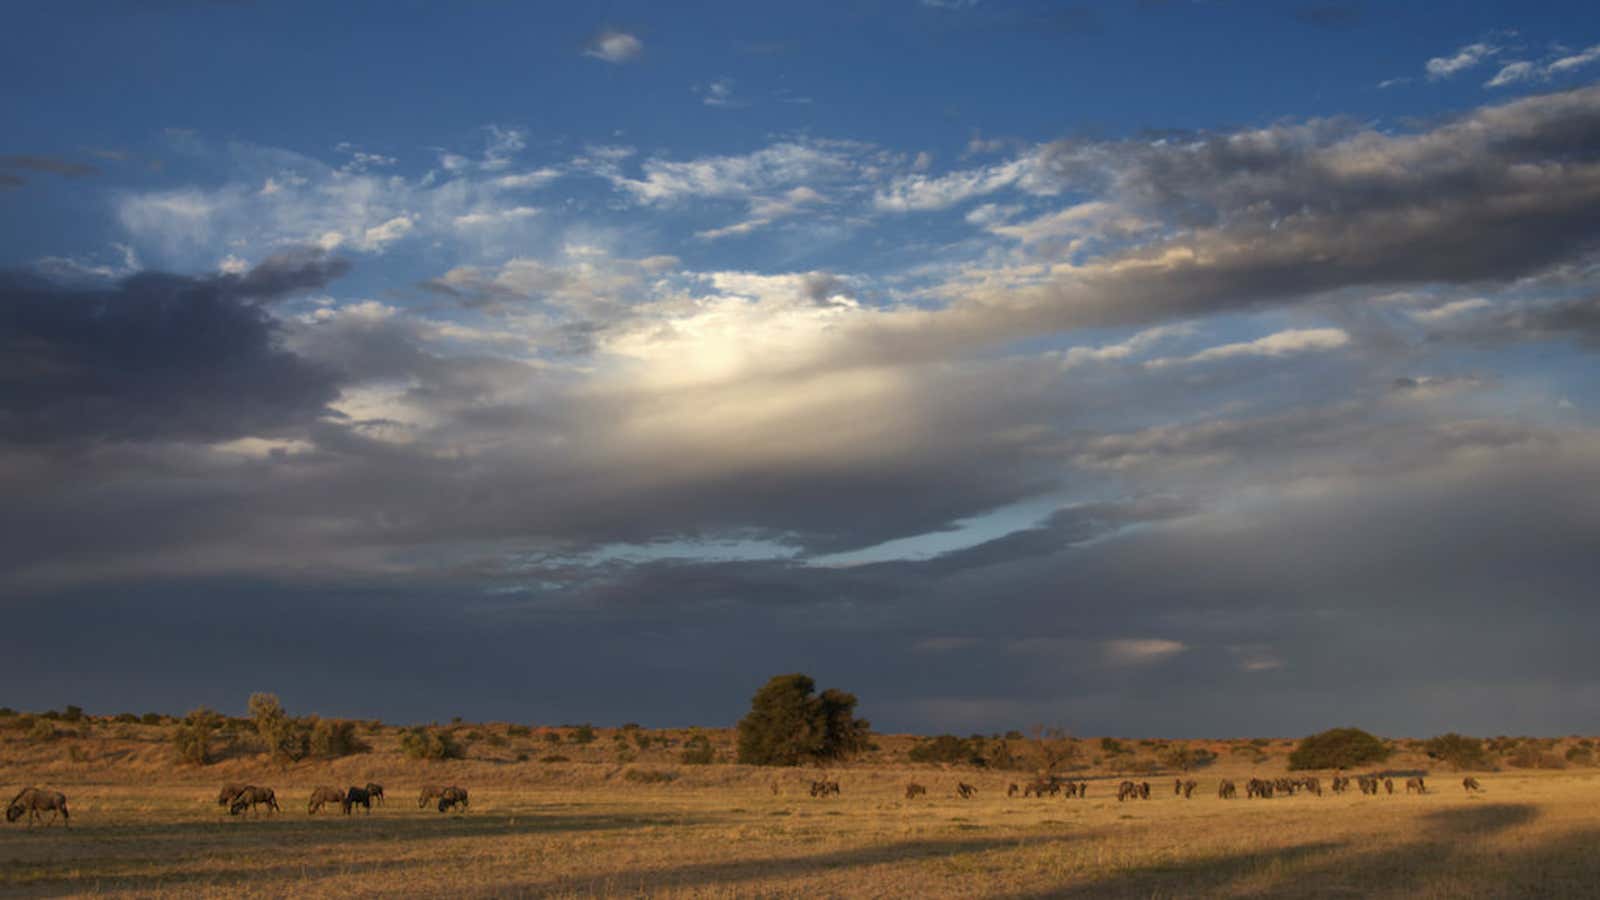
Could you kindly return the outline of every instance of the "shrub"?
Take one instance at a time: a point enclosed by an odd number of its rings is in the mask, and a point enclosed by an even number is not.
[[[1388,757],[1389,751],[1378,738],[1360,729],[1347,727],[1328,730],[1302,739],[1289,756],[1289,770],[1346,768],[1381,761]]]
[[[221,719],[220,715],[206,707],[199,707],[190,712],[173,734],[172,738],[175,754],[179,762],[194,765],[203,765],[211,763],[210,740]]]
[[[1215,753],[1204,748],[1190,748],[1180,745],[1171,745],[1162,749],[1156,756],[1161,764],[1167,767],[1188,771],[1211,764],[1217,758]]]
[[[1109,755],[1119,755],[1129,752],[1128,748],[1115,738],[1108,737],[1104,737],[1099,740],[1099,745],[1102,751]]]
[[[526,752],[518,752],[515,758],[517,762],[528,762],[531,756]]]
[[[51,721],[42,718],[37,720],[27,734],[29,740],[40,742],[46,742],[53,741],[57,736],[56,729]]]
[[[68,722],[76,722],[81,721],[84,717],[84,711],[80,706],[72,705],[67,705],[60,717],[61,719]]]
[[[1586,767],[1594,765],[1595,759],[1593,751],[1580,745],[1568,749],[1565,754],[1565,759],[1572,764]]]
[[[527,737],[531,735],[531,730],[528,726],[516,725],[509,725],[507,728],[507,734],[512,737]]]
[[[309,729],[303,727],[288,716],[275,694],[257,692],[251,695],[248,702],[250,720],[272,758],[279,763],[286,763],[302,759],[310,752],[309,741]]]
[[[138,715],[125,712],[116,715],[113,721],[117,723],[130,724],[138,724],[140,720]]]
[[[1430,739],[1423,743],[1422,749],[1430,758],[1440,760],[1458,769],[1485,768],[1490,764],[1481,739],[1464,736],[1456,733],[1448,733]]]
[[[585,745],[593,742],[596,738],[596,732],[590,724],[586,723],[575,728],[570,736],[571,743],[581,745]]]
[[[449,731],[435,728],[417,727],[408,730],[401,735],[400,746],[403,753],[410,758],[436,761],[461,758],[463,754],[462,749]]]
[[[981,764],[985,761],[975,751],[971,742],[950,734],[944,734],[920,742],[908,752],[908,760],[919,763]]]
[[[545,763],[562,763],[570,761],[568,757],[557,754],[551,754],[540,758],[540,762]]]
[[[715,763],[716,755],[707,735],[696,733],[688,738],[680,755],[680,761],[687,765],[709,765]]]
[[[145,725],[160,725],[164,723],[165,717],[161,714],[152,712],[148,712],[141,717],[140,721]]]
[[[738,723],[740,763],[757,765],[797,765],[802,762],[845,759],[861,751],[867,743],[870,722],[853,717],[858,698],[846,692],[830,688],[816,696],[814,680],[805,675],[796,673],[773,677],[753,696],[750,712]]]
[[[0,707],[0,718],[10,718],[18,715],[15,709],[8,707]]]
[[[624,779],[631,782],[649,784],[670,783],[679,777],[677,772],[669,770],[639,769],[630,769],[623,774]]]
[[[346,720],[316,720],[311,728],[308,742],[310,755],[322,758],[335,758],[367,752],[372,748],[356,735],[357,722]]]
[[[548,731],[544,733],[544,738],[547,743],[554,744],[559,744],[562,740],[562,736],[557,731]]]

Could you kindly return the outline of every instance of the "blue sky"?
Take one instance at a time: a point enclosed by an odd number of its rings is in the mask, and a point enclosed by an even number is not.
[[[1040,722],[1096,733],[1199,734],[1313,729],[1328,716],[1390,730],[1580,731],[1600,712],[1600,672],[1569,648],[1593,623],[1595,505],[1579,486],[1600,473],[1593,381],[1600,334],[1600,29],[1581,4],[1410,4],[891,2],[819,8],[757,5],[314,4],[125,1],[19,9],[1,39],[0,142],[0,481],[15,499],[0,524],[25,536],[0,554],[0,605],[43,634],[95,622],[76,670],[39,680],[50,641],[0,664],[20,705],[238,706],[258,688],[331,715],[726,723],[768,674],[797,669],[856,691],[882,727],[990,731]],[[227,634],[259,667],[194,686],[211,661],[174,652]],[[370,660],[340,662],[322,637],[379,623],[387,639]],[[433,676],[409,664],[441,633],[482,652]],[[1369,632],[1373,620],[1416,637],[1411,645]]]

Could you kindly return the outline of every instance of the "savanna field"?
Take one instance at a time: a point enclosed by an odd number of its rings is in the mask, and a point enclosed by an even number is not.
[[[173,722],[145,724],[86,718],[46,739],[37,725],[0,729],[0,783],[8,799],[26,784],[62,791],[69,798],[72,825],[16,822],[0,830],[0,892],[17,896],[116,894],[148,896],[423,895],[446,896],[1002,896],[1167,897],[1200,896],[1512,897],[1591,896],[1600,888],[1600,771],[1586,765],[1592,744],[1575,739],[1490,741],[1508,755],[1473,773],[1483,790],[1466,793],[1460,773],[1421,752],[1421,742],[1395,741],[1385,763],[1347,772],[1393,775],[1395,792],[1332,794],[1330,770],[1292,773],[1320,777],[1325,793],[1244,799],[1246,780],[1287,778],[1292,740],[1130,741],[1011,735],[1012,769],[929,762],[926,738],[874,734],[871,749],[843,766],[761,767],[734,765],[734,731],[560,728],[495,724],[443,726],[461,757],[430,762],[403,752],[404,729],[368,722],[355,730],[367,750],[339,758],[280,763],[258,750],[248,729],[223,727],[205,766],[175,762]],[[1008,796],[1008,786],[1037,778],[1034,755],[1067,748],[1059,775],[1090,784],[1085,798]],[[371,781],[385,785],[385,802],[344,816],[335,805],[309,816],[306,801],[316,786],[357,787]],[[273,788],[283,811],[230,813],[216,802],[220,784],[240,781]],[[466,810],[418,808],[420,786],[457,784],[471,791]],[[1124,779],[1151,783],[1151,799],[1117,802],[1117,786]],[[838,781],[838,797],[810,797],[815,780]],[[1218,800],[1217,784],[1236,780],[1240,799]],[[1175,778],[1198,782],[1191,799],[1174,795]],[[1408,794],[1401,785],[1421,774],[1428,793]],[[909,782],[927,787],[927,795],[906,799]],[[961,782],[978,788],[971,800],[956,795]],[[1187,756],[1189,772],[1166,765]]]

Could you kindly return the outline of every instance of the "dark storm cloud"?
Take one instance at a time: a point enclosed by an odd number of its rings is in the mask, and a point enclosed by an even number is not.
[[[18,271],[0,276],[0,438],[26,444],[165,439],[215,440],[272,433],[319,417],[336,394],[331,376],[278,346],[278,326],[259,306],[288,294],[320,286],[344,271],[345,263],[307,255],[270,259],[249,272],[196,278],[154,273],[137,274],[104,288],[74,290]]]
[[[1464,340],[1481,344],[1495,344],[1513,341],[1572,340],[1591,348],[1600,347],[1600,297],[1582,297],[1570,299],[1524,304],[1474,317],[1468,317],[1459,323],[1449,323],[1435,330],[1433,337],[1440,340]]]

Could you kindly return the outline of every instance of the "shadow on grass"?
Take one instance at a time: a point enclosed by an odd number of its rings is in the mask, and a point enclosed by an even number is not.
[[[1568,833],[1536,848],[1512,853],[1473,845],[1476,841],[1536,820],[1537,808],[1528,805],[1498,804],[1433,812],[1421,818],[1419,839],[1372,850],[1358,850],[1348,841],[1314,843],[1178,863],[1141,867],[1090,883],[1008,895],[1014,900],[1050,897],[1253,896],[1459,896],[1502,897],[1593,896],[1594,885],[1600,884],[1600,861],[1591,852],[1597,832]]]

